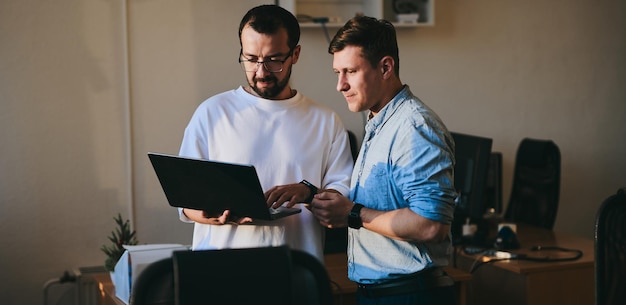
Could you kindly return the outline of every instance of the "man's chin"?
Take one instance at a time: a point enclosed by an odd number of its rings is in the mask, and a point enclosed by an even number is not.
[[[267,99],[270,99],[275,97],[277,95],[273,90],[269,89],[263,89],[255,88],[254,92],[255,91],[260,97]]]
[[[277,90],[276,86],[272,84],[272,85],[260,87],[258,85],[254,87],[253,88],[256,93],[260,96],[264,98],[269,99],[273,98],[277,96],[279,92],[279,90]]]
[[[357,103],[352,103],[348,102],[347,104],[348,108],[351,112],[360,112],[365,110],[366,109],[362,109],[361,105]]]

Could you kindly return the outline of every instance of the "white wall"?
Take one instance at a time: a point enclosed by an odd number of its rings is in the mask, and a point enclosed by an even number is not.
[[[105,258],[99,249],[114,226],[112,218],[119,212],[132,219],[141,243],[175,242],[189,244],[192,226],[180,223],[165,199],[147,159],[147,151],[176,153],[184,128],[193,110],[204,98],[246,82],[236,60],[238,50],[237,27],[242,14],[253,5],[269,1],[135,0],[125,5],[123,0],[0,0],[0,191],[0,270],[0,298],[3,304],[36,304],[42,301],[42,283],[73,267],[101,265]],[[504,153],[504,195],[507,199],[516,147],[523,137],[551,138],[560,146],[562,157],[561,202],[555,230],[592,238],[595,212],[603,199],[625,184],[626,126],[626,57],[626,2],[603,0],[557,1],[436,1],[436,26],[429,28],[399,29],[402,80],[440,115],[451,130],[494,138],[494,149]],[[347,126],[361,136],[362,115],[349,113],[342,98],[335,90],[335,76],[331,70],[331,56],[326,53],[327,43],[321,28],[303,29],[301,59],[294,69],[293,87],[339,111]]]
[[[119,6],[113,1],[0,1],[0,226],[0,270],[4,271],[0,279],[0,297],[2,304],[37,304],[42,302],[42,286],[47,279],[61,275],[63,270],[76,266],[88,266],[100,262],[103,257],[97,252],[112,227],[112,218],[118,211],[127,214],[130,180],[125,170],[129,163],[126,153],[126,134],[123,74]]]

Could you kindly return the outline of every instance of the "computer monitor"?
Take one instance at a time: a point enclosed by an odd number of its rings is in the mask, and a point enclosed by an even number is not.
[[[491,152],[490,158],[490,162],[487,174],[487,178],[485,190],[483,194],[483,198],[487,212],[492,214],[492,217],[499,217],[503,213],[502,198],[502,152]]]
[[[458,194],[452,227],[453,238],[461,238],[462,226],[468,218],[473,222],[480,221],[487,210],[483,195],[486,187],[488,170],[491,156],[492,139],[473,135],[451,132],[455,143],[455,157],[456,163],[454,169],[454,184]]]

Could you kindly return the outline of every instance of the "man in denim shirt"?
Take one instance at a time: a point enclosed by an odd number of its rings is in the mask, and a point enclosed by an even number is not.
[[[399,79],[399,62],[396,36],[394,26],[387,21],[361,16],[350,20],[338,32],[330,43],[329,53],[333,54],[333,68],[338,77],[337,90],[343,94],[351,111],[355,112],[369,110],[369,117],[362,146],[352,174],[350,199],[335,193],[323,192],[316,195],[310,207],[322,225],[332,228],[349,226],[348,253],[348,277],[358,284],[358,304],[455,304],[453,282],[440,267],[447,265],[451,246],[450,229],[455,205],[454,201],[456,194],[453,183],[454,143],[451,136],[438,116],[414,95]]]

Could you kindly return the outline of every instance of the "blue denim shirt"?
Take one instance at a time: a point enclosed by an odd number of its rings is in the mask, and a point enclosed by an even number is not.
[[[451,224],[455,205],[454,201],[456,194],[453,183],[454,143],[451,136],[438,116],[410,92],[409,86],[405,86],[378,114],[369,120],[365,127],[365,137],[352,176],[350,198],[355,202],[360,203],[369,208],[385,211],[407,208],[426,218],[447,224]],[[447,265],[450,248],[450,237],[440,243],[424,243],[401,241],[386,237],[363,228],[357,230],[350,228],[348,248],[348,275],[351,280],[363,284],[369,284],[404,276],[417,272],[427,267]]]

